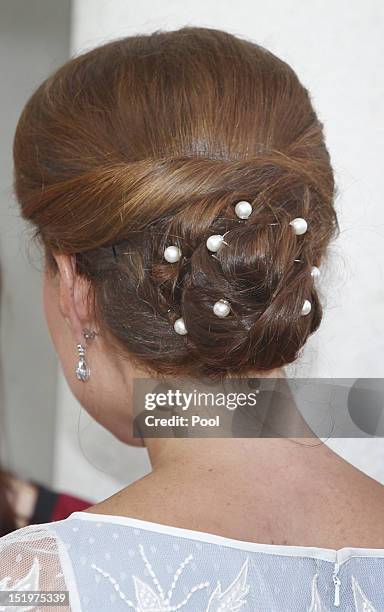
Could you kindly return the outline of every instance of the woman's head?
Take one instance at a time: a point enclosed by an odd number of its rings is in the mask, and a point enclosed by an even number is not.
[[[69,380],[73,377],[75,338],[85,321],[96,322],[104,348],[114,363],[109,374],[114,377],[123,358],[140,369],[162,375],[217,377],[273,370],[293,361],[321,319],[321,310],[310,268],[320,264],[337,224],[333,207],[334,179],[322,131],[307,92],[290,67],[263,48],[220,31],[188,27],[178,31],[126,38],[99,47],[70,61],[41,85],[26,105],[18,125],[14,144],[16,192],[25,218],[34,224],[47,252],[46,311],[51,332]],[[65,325],[65,291],[59,281],[71,276],[79,317],[78,330]],[[239,200],[249,201],[254,209],[248,220],[240,220],[233,209]],[[215,255],[207,249],[205,240],[213,234],[225,235],[225,242]],[[307,234],[296,236],[289,221],[302,216],[309,222]],[[230,314],[222,319],[214,314],[213,306],[220,298],[230,302]],[[178,246],[183,256],[175,263],[166,262],[163,252],[168,245]],[[182,316],[188,332],[185,336],[174,333],[174,321]],[[307,298],[313,304],[310,314],[301,317],[302,305]]]

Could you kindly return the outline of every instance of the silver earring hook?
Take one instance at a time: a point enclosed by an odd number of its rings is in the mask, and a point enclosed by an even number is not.
[[[87,328],[83,329],[83,335],[86,341],[87,342],[91,341],[96,337],[94,336],[98,335],[96,331],[95,331]]]

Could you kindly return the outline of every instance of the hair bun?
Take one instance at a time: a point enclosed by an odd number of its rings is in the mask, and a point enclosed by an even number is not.
[[[220,31],[201,28],[185,28],[178,31],[124,38],[97,48],[69,61],[38,88],[26,105],[19,121],[14,142],[15,188],[24,217],[34,224],[48,255],[55,251],[76,254],[78,271],[91,279],[99,325],[119,349],[157,373],[218,375],[275,368],[295,359],[309,334],[320,324],[321,310],[310,270],[319,265],[337,225],[333,204],[334,178],[322,131],[308,93],[287,64],[263,48]],[[304,300],[311,301],[311,312],[302,317]]]

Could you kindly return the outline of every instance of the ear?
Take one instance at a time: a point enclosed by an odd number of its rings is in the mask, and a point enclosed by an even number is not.
[[[76,271],[76,264],[75,255],[59,254],[53,254],[58,268],[59,296],[59,305],[62,315],[71,329],[77,343],[83,343],[84,339],[83,334],[83,329],[88,326],[93,327],[90,323],[90,317],[88,301],[88,293],[90,285],[86,278],[80,275]]]

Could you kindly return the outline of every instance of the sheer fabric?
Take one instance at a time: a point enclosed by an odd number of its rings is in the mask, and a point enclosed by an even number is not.
[[[253,612],[384,612],[384,549],[343,549],[339,550],[255,544],[123,517],[74,512],[69,518],[54,523],[28,526],[0,539],[0,590],[69,590],[70,605],[65,607],[12,607],[0,609],[12,611],[42,610],[104,612],[109,610],[147,612],[235,612],[239,610]]]

